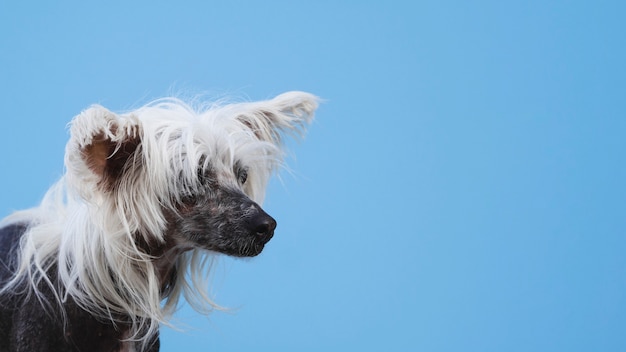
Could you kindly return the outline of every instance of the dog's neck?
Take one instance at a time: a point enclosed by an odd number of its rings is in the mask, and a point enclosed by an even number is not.
[[[185,252],[194,248],[183,244],[169,236],[167,236],[165,242],[157,244],[153,243],[146,243],[142,241],[139,241],[138,246],[148,254],[154,258],[153,263],[159,282],[161,289],[161,294],[163,298],[168,296],[177,278],[178,273],[177,262],[180,255]]]
[[[175,283],[178,274],[177,263],[178,256],[190,249],[182,246],[173,246],[165,249],[160,256],[156,256],[154,264],[160,284],[162,297],[165,297],[169,295],[171,289]]]

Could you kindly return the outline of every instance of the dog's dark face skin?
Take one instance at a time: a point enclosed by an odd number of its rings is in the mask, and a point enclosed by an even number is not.
[[[249,257],[258,255],[263,249],[266,243],[272,238],[276,225],[276,221],[239,190],[226,187],[219,186],[209,189],[203,193],[195,196],[184,204],[178,215],[170,222],[168,232],[181,239],[185,245],[211,250],[232,256]]]
[[[193,194],[182,197],[180,203],[178,211],[170,217],[166,237],[175,239],[178,246],[193,248],[201,248],[237,257],[251,257],[260,254],[267,242],[272,238],[277,224],[275,220],[270,216],[257,204],[244,194],[241,189],[247,181],[247,170],[238,168],[231,177],[224,177],[232,182],[219,182],[217,174],[209,168],[208,170],[200,170],[198,176],[201,187]]]
[[[164,210],[167,226],[164,234],[165,242],[158,245],[140,242],[141,236],[137,236],[138,245],[155,258],[154,262],[164,295],[167,294],[177,275],[176,263],[179,255],[186,251],[199,248],[236,257],[252,257],[260,254],[273,235],[277,222],[243,192],[248,176],[248,170],[237,165],[232,172],[227,172],[221,167],[221,174],[210,167],[199,166],[197,173],[197,186],[189,187],[190,193],[174,197],[175,210]],[[201,159],[200,166],[205,163]]]

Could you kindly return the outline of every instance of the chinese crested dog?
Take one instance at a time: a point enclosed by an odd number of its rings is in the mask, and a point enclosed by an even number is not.
[[[48,191],[39,207],[17,212],[4,219],[0,226],[0,351],[159,351],[158,326],[168,321],[182,295],[198,311],[206,313],[215,307],[206,290],[206,269],[214,252],[239,257],[257,256],[274,234],[276,221],[260,207],[269,177],[282,161],[282,139],[286,134],[301,135],[318,105],[316,96],[301,92],[289,92],[267,101],[208,106],[196,109],[176,99],[160,100],[129,113],[115,114],[100,106],[93,106],[73,119],[65,157],[66,174]]]

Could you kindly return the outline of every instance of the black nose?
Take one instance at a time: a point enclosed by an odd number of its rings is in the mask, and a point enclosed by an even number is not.
[[[259,238],[265,243],[269,241],[272,237],[277,224],[275,220],[261,209],[259,208],[248,220],[248,227],[251,232]]]

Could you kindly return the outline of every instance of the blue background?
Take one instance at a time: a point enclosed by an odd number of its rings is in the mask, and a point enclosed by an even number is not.
[[[231,309],[205,318],[184,307],[174,323],[185,331],[163,329],[163,351],[335,351],[626,351],[626,113],[626,6],[620,1],[319,1],[81,1],[1,2],[0,7],[0,102],[1,130],[0,217],[37,203],[45,191],[63,172],[63,152],[69,119],[94,102],[123,111],[171,93],[186,92],[259,100],[290,90],[308,90],[325,99],[304,143],[290,143],[289,171],[271,183],[265,207],[279,221],[278,233],[261,256],[251,260],[219,259],[213,289],[217,302]]]

